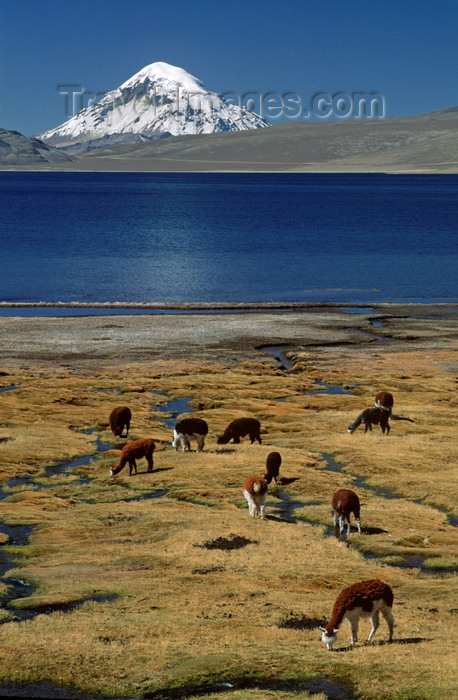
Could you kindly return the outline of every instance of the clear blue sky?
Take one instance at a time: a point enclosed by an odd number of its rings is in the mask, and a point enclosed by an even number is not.
[[[159,60],[182,67],[202,80],[208,88],[217,92],[297,93],[306,107],[317,92],[333,93],[376,92],[383,94],[386,102],[386,116],[402,116],[458,105],[457,75],[458,71],[458,0],[234,0],[222,2],[212,0],[0,0],[0,127],[33,135],[66,121],[65,98],[56,90],[59,85],[81,85],[86,91],[103,92],[114,89],[145,65]]]

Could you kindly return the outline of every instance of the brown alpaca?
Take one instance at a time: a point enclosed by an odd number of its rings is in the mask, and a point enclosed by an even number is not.
[[[382,613],[389,627],[389,642],[393,639],[394,619],[392,614],[393,592],[389,585],[377,579],[373,579],[356,583],[341,591],[334,604],[329,623],[325,627],[321,627],[322,633],[322,641],[327,645],[327,649],[331,650],[334,643],[337,639],[337,633],[342,622],[345,618],[349,623],[351,628],[351,645],[355,644],[357,640],[358,624],[361,617],[371,619],[372,628],[367,641],[371,641],[379,625],[379,614]]]
[[[126,436],[127,438],[130,426],[130,422],[132,417],[131,410],[126,406],[120,406],[113,409],[110,415],[109,420],[111,429],[114,435],[121,437],[125,426],[126,428]]]
[[[125,445],[121,451],[120,460],[117,466],[111,468],[110,473],[111,476],[117,475],[125,466],[127,462],[129,465],[129,475],[132,475],[132,470],[134,470],[136,475],[137,473],[136,459],[145,457],[148,464],[148,472],[153,472],[153,453],[155,449],[155,442],[151,439],[139,439]]]

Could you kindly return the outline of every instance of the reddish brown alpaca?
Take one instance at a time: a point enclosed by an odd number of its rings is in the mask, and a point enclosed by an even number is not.
[[[148,463],[148,472],[153,472],[153,453],[155,449],[155,442],[151,439],[139,439],[125,445],[121,451],[120,460],[117,466],[111,468],[110,473],[111,476],[117,475],[125,466],[127,462],[129,465],[129,475],[132,475],[132,470],[134,470],[137,475],[136,459],[145,457]]]
[[[381,391],[376,394],[375,399],[375,406],[379,408],[384,408],[388,410],[390,415],[391,416],[394,403],[394,399],[393,395],[389,392],[385,391]]]
[[[373,625],[367,641],[371,641],[379,625],[379,617],[380,611],[387,622],[389,629],[389,642],[393,639],[394,619],[392,614],[393,592],[389,585],[377,579],[373,579],[356,583],[341,591],[334,604],[330,620],[325,628],[321,627],[322,633],[322,640],[330,651],[337,638],[337,633],[342,622],[345,618],[349,623],[351,628],[351,645],[355,644],[357,640],[358,624],[361,617],[369,617]]]
[[[248,503],[250,516],[254,518],[258,513],[263,520],[265,517],[265,501],[268,489],[268,485],[266,480],[259,476],[248,476],[243,483],[243,494]]]

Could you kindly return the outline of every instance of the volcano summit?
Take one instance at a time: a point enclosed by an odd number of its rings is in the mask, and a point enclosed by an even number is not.
[[[146,66],[116,89],[107,93],[98,101],[83,109],[60,126],[42,133],[37,137],[45,143],[71,153],[79,153],[116,144],[140,142],[170,136],[232,131],[242,131],[270,126],[263,118],[242,106],[233,104],[220,95],[207,89],[201,81],[183,69],[163,62],[157,62]]]

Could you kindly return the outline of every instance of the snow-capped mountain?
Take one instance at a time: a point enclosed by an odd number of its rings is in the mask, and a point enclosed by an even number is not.
[[[84,109],[61,125],[38,136],[45,143],[70,152],[81,152],[107,146],[116,143],[130,143],[168,136],[199,134],[228,131],[240,131],[270,126],[263,118],[245,108],[226,100],[216,93],[208,90],[201,81],[183,69],[163,62],[157,62],[146,66],[116,89],[105,94],[103,98]]]

